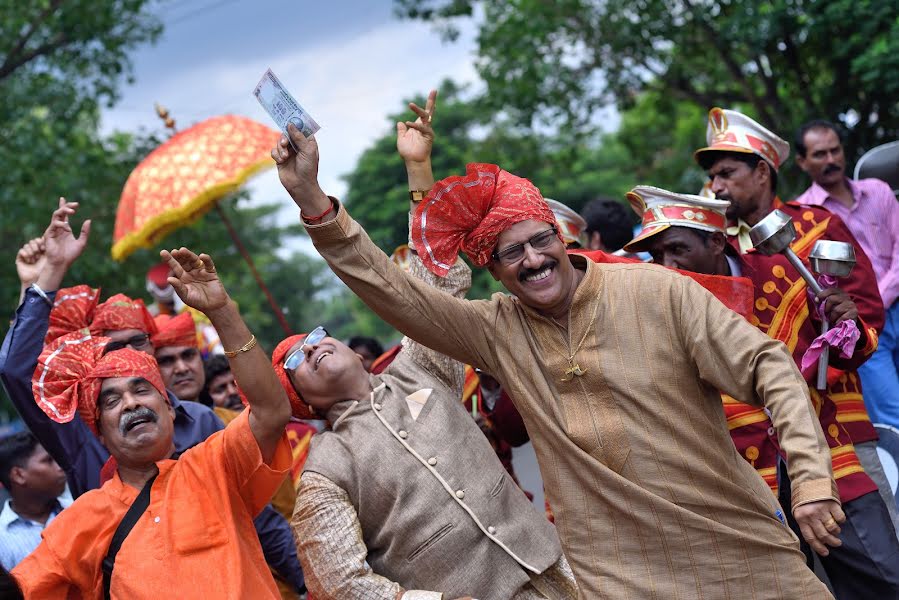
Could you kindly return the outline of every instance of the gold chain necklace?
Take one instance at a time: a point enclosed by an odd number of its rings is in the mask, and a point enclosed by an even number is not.
[[[574,360],[575,356],[580,349],[594,325],[599,305],[599,300],[595,299],[594,309],[589,323],[586,328],[582,337],[573,351],[565,357],[568,365],[560,381],[565,382],[571,381],[575,376],[580,377],[587,373],[587,369],[582,369],[578,363]],[[563,334],[563,341],[566,341],[570,349],[570,332],[565,331],[568,333],[568,340]],[[552,321],[561,329],[563,329],[561,325],[552,317]],[[570,314],[569,316],[569,325],[570,323]]]

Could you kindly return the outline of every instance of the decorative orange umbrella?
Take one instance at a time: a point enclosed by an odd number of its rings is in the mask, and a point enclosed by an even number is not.
[[[291,333],[283,314],[261,278],[230,220],[217,204],[219,199],[239,189],[249,178],[263,169],[275,166],[269,152],[277,143],[280,133],[246,117],[227,115],[209,119],[175,134],[148,155],[132,172],[127,180],[118,205],[113,237],[112,258],[122,261],[139,247],[152,247],[171,231],[193,222],[212,208],[216,209],[269,301],[285,332]],[[157,107],[157,111],[168,127],[174,131],[174,123],[165,109]]]

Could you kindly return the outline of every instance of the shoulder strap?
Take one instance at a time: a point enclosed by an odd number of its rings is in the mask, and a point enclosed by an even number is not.
[[[150,501],[150,491],[153,483],[158,475],[157,471],[145,484],[115,530],[108,552],[102,562],[104,596],[106,600],[110,599],[111,578],[117,554],[125,540],[139,519],[146,510]]]

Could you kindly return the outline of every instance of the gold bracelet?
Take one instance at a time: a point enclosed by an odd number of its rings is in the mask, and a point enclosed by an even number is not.
[[[249,351],[257,345],[257,340],[255,336],[251,334],[251,339],[244,345],[238,349],[233,351],[224,350],[224,355],[229,358],[234,358],[240,353]]]

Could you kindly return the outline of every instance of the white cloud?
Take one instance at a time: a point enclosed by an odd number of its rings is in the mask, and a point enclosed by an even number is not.
[[[316,136],[321,150],[320,182],[327,192],[340,196],[347,190],[340,177],[352,170],[361,152],[391,128],[385,117],[401,108],[401,101],[410,95],[422,94],[448,77],[463,83],[478,81],[473,63],[474,27],[469,24],[456,44],[445,45],[427,24],[404,21],[387,23],[343,42],[325,42],[313,47],[267,52],[240,60],[225,58],[204,64],[186,64],[156,81],[139,81],[139,85],[127,90],[121,106],[109,110],[103,114],[103,131],[132,130],[140,126],[158,130],[160,123],[152,110],[152,103],[158,101],[167,107],[181,128],[217,114],[231,113],[244,115],[270,125],[268,116],[252,96],[252,90],[266,68],[271,67],[299,102],[323,127]],[[295,221],[298,212],[281,187],[274,169],[258,176],[249,186],[254,202],[278,202],[284,205],[278,217]],[[311,250],[309,243],[297,246],[304,250]]]

